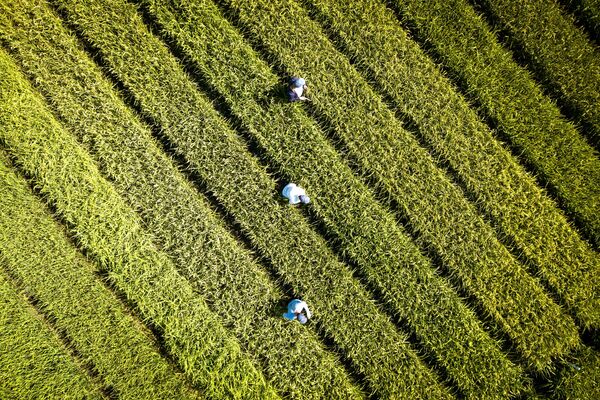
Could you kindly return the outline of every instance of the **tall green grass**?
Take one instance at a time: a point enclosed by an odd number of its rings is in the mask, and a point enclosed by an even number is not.
[[[350,254],[357,254],[357,249],[369,257],[358,258],[369,279],[383,294],[390,307],[403,318],[407,318],[424,344],[435,352],[436,357],[463,391],[473,396],[484,395],[493,396],[504,391],[518,391],[518,372],[505,361],[492,341],[484,333],[471,312],[466,309],[441,279],[432,274],[431,266],[403,232],[397,228],[392,216],[375,203],[373,198],[365,194],[366,190],[334,153],[315,124],[297,108],[293,108],[277,99],[262,98],[264,94],[272,93],[278,80],[264,63],[260,61],[239,35],[220,18],[218,10],[209,3],[191,2],[185,7],[178,8],[170,4],[153,2],[150,9],[164,27],[165,32],[172,35],[188,57],[193,59],[207,81],[226,99],[233,113],[269,153],[275,165],[285,165],[281,171],[311,188],[311,193],[316,193],[314,207],[319,214],[345,232],[339,235],[341,247]],[[262,77],[244,82],[243,89],[238,84],[239,76]],[[226,58],[222,56],[222,48],[234,48]],[[472,343],[464,346],[459,343]]]
[[[524,2],[517,0],[481,0],[481,3],[499,24],[510,36],[507,40],[524,53],[529,65],[535,69],[540,79],[545,82],[553,93],[562,99],[569,108],[573,109],[577,117],[589,127],[589,135],[596,144],[600,144],[600,53],[596,47],[591,44],[585,34],[576,27],[572,16],[564,13],[555,0],[535,0]]]
[[[13,20],[0,23],[0,34],[32,81],[44,94],[64,125],[89,149],[117,190],[141,215],[148,230],[153,233],[162,249],[171,257],[183,275],[190,280],[247,351],[256,358],[273,387],[288,398],[362,398],[360,391],[353,386],[338,360],[326,352],[311,328],[285,322],[276,311],[284,295],[250,256],[233,238],[207,204],[158,148],[151,138],[149,130],[141,124],[116,95],[111,85],[47,6],[37,1],[21,1],[17,7],[5,8],[5,14]],[[34,28],[41,34],[33,36],[29,34]]]
[[[394,4],[402,16],[438,55],[446,68],[464,85],[465,90],[478,101],[480,111],[491,119],[516,148],[519,153],[552,188],[568,213],[577,221],[586,235],[596,246],[600,246],[600,203],[592,200],[600,196],[600,170],[598,155],[578,133],[574,126],[563,117],[554,103],[544,95],[529,73],[514,61],[511,53],[500,45],[488,25],[473,9],[467,1],[461,0],[424,2],[408,0],[395,0]]]
[[[103,399],[104,397],[97,389],[92,381],[69,354],[59,339],[24,298],[25,293],[16,290],[4,276],[4,271],[0,271],[0,399],[60,399],[69,398],[92,399]],[[4,267],[3,256],[0,254],[0,267]]]
[[[490,226],[486,224],[462,193],[435,164],[433,159],[401,125],[391,112],[349,63],[347,58],[338,53],[319,28],[295,2],[286,0],[270,1],[251,2],[224,1],[246,31],[288,74],[308,77],[313,83],[312,104],[317,115],[331,125],[364,175],[372,180],[379,190],[397,202],[400,214],[405,215],[422,244],[437,254],[464,289],[477,299],[484,313],[494,319],[505,331],[529,365],[540,370],[550,368],[551,358],[565,354],[579,341],[574,323],[547,295],[540,286],[498,240]],[[312,152],[324,162],[326,155],[324,151],[313,147]],[[338,237],[350,236],[341,231],[344,225],[338,222],[331,229],[339,229]],[[361,259],[369,259],[373,254],[362,247]],[[350,197],[330,204],[356,201]],[[280,153],[292,152],[292,145]],[[343,215],[348,221],[352,215]],[[298,168],[297,177],[303,172]]]
[[[324,334],[328,336],[358,372],[364,375],[370,389],[382,397],[449,397],[447,390],[437,383],[437,378],[422,363],[407,343],[407,337],[397,331],[360,284],[327,247],[325,241],[311,229],[299,211],[282,202],[277,191],[277,185],[251,155],[235,133],[216,112],[208,100],[200,94],[165,47],[146,30],[134,7],[120,1],[87,3],[85,7],[66,1],[60,3],[68,18],[103,56],[107,63],[140,105],[141,111],[154,120],[179,154],[186,156],[191,168],[204,182],[207,188],[240,225],[243,231],[272,263],[282,280],[313,307],[315,321]]]
[[[95,268],[77,252],[43,206],[32,194],[25,181],[2,164],[0,168],[0,179],[3,183],[0,187],[0,252],[10,273],[35,297],[56,326],[67,335],[83,362],[92,365],[100,380],[124,399],[161,398],[198,398],[190,389],[185,380],[160,354],[156,344],[148,336],[148,332],[140,329],[140,323],[132,318],[112,293],[106,289],[94,274]]]
[[[241,350],[239,345],[223,327],[218,317],[209,310],[204,300],[196,294],[190,284],[178,274],[170,260],[152,244],[150,235],[143,231],[139,220],[132,210],[126,206],[110,184],[100,176],[96,166],[87,154],[51,115],[40,96],[35,93],[3,49],[0,53],[0,69],[4,72],[0,81],[0,139],[22,170],[33,179],[33,183],[55,208],[60,216],[70,228],[72,234],[107,273],[111,281],[135,304],[143,318],[162,331],[165,347],[173,356],[194,385],[198,386],[209,398],[278,398],[260,373]]]
[[[565,363],[559,377],[553,385],[552,389],[556,398],[561,399],[594,400],[600,398],[600,360],[600,354],[597,350],[583,346],[578,352]]]
[[[600,257],[577,234],[569,225],[564,216],[536,185],[534,181],[493,137],[489,129],[480,121],[475,113],[418,47],[398,25],[393,14],[383,5],[361,0],[338,2],[309,0],[318,12],[323,25],[335,33],[342,45],[353,59],[368,69],[368,73],[394,102],[395,106],[418,124],[418,129],[435,151],[445,159],[474,197],[478,206],[486,212],[525,257],[535,263],[537,272],[559,295],[584,327],[591,328],[600,327]],[[583,161],[581,170],[576,171],[577,181],[586,183],[588,189],[579,194],[589,210],[600,214],[600,160],[595,157],[591,148],[586,145],[584,154],[572,154],[578,164]],[[557,168],[561,161],[547,156],[549,168]],[[568,132],[578,139],[576,132]]]
[[[600,39],[600,1],[596,0],[565,0],[566,3],[573,9],[577,16],[585,26],[590,36],[596,40],[596,44]]]

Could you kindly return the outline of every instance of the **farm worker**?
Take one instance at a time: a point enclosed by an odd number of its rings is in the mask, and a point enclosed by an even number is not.
[[[291,77],[287,92],[288,97],[290,102],[301,101],[310,101],[309,98],[303,96],[304,91],[308,89],[305,81],[303,78],[295,77]]]
[[[289,183],[282,189],[282,196],[288,199],[290,205],[293,205],[301,203],[306,204],[310,203],[310,198],[306,194],[305,190],[293,183]]]
[[[294,299],[288,304],[287,308],[288,312],[283,314],[283,317],[287,320],[292,321],[296,319],[302,324],[305,324],[311,317],[311,313],[307,305],[307,303],[299,299]]]

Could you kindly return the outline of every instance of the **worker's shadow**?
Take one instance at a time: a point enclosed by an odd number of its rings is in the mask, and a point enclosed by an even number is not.
[[[287,92],[288,85],[285,83],[278,83],[271,88],[267,91],[263,93],[263,95],[259,97],[258,102],[263,108],[267,109],[274,104],[281,104],[289,102]]]

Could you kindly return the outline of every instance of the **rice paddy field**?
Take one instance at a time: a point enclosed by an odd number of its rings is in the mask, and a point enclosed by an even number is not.
[[[0,399],[600,399],[600,2],[591,0],[5,0],[0,5]],[[306,300],[314,316],[304,325],[281,317],[293,298]],[[289,103],[285,91],[291,76],[305,77],[310,101]],[[280,191],[290,181],[305,188],[312,202],[291,207]]]

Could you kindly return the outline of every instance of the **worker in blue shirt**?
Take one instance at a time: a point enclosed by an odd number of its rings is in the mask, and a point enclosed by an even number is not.
[[[303,78],[295,77],[291,77],[289,85],[287,91],[288,98],[290,102],[303,101],[309,101],[311,100],[303,95],[307,88],[306,82]]]
[[[285,319],[290,321],[297,320],[302,324],[305,324],[312,316],[307,304],[307,303],[299,299],[294,299],[287,305],[287,313],[282,314]]]

